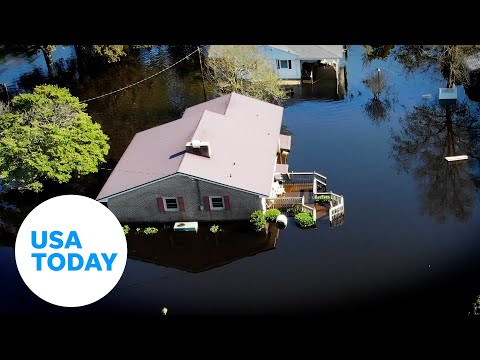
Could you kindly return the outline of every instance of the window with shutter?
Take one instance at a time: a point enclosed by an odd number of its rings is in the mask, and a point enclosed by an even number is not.
[[[217,210],[223,210],[225,209],[224,198],[220,196],[210,196],[210,207],[212,211]]]
[[[179,211],[179,206],[178,201],[176,197],[164,197],[163,199],[165,212],[166,211],[168,212],[172,212]]]

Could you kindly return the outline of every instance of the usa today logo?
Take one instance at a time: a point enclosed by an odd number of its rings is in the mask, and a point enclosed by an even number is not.
[[[76,195],[64,195],[47,200],[36,207],[23,221],[16,238],[15,253],[17,267],[22,278],[31,291],[44,300],[55,305],[67,307],[77,307],[90,304],[104,297],[115,287],[123,273],[127,258],[127,247],[125,235],[119,222],[110,210],[93,199]]]

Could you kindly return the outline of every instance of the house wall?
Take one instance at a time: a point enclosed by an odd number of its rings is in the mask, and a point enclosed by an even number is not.
[[[270,62],[274,70],[280,78],[285,79],[301,79],[301,74],[300,61],[297,55],[293,54],[277,49],[271,47],[267,45],[259,45],[258,47],[261,53],[265,54],[265,55]],[[291,60],[292,65],[292,69],[278,69],[277,60]]]
[[[251,213],[255,210],[262,209],[262,200],[256,195],[199,180],[192,180],[186,175],[179,174],[172,177],[108,199],[108,207],[116,216],[120,222],[165,222],[188,221],[209,221],[242,220],[249,219]],[[162,212],[157,208],[157,197],[184,197],[185,212]],[[230,210],[203,211],[203,196],[226,196],[228,195],[230,200]],[[198,188],[200,192],[200,198],[198,192]]]

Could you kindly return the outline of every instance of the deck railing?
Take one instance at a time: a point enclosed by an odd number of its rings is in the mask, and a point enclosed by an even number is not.
[[[327,186],[327,177],[324,176],[316,172],[290,172],[286,174],[286,178],[283,180],[283,184],[288,185],[304,186],[305,185],[313,187],[313,192],[316,193],[318,189],[320,191],[325,191]]]
[[[316,220],[316,209],[305,204],[305,197],[303,196],[301,197],[291,197],[269,198],[267,200],[267,208],[275,208],[280,210],[285,211],[293,206],[298,206],[303,211],[311,214],[314,220]]]
[[[282,206],[285,205],[304,204],[304,198],[303,196],[301,197],[286,197],[268,198],[267,201],[267,205],[270,205],[270,207]]]
[[[315,222],[316,220],[316,209],[307,205],[303,204],[302,206],[301,204],[302,210],[303,211],[311,214]]]
[[[330,204],[329,213],[329,219],[331,223],[336,217],[343,216],[344,212],[344,200],[343,196],[334,193],[330,191],[331,192],[325,192],[314,194],[320,196],[324,196],[328,199],[329,199]]]
[[[327,184],[327,177],[316,172],[288,172],[284,178],[282,183],[289,186],[289,190],[305,190],[305,187],[311,187],[314,196],[318,195],[328,196],[327,200],[330,204],[329,211],[329,219],[331,223],[344,214],[344,201],[343,196],[331,192],[326,192]],[[267,208],[276,208],[284,211],[294,205],[300,206],[302,210],[311,214],[316,219],[316,208],[305,205],[305,198],[303,197],[285,197],[271,198],[267,199]]]

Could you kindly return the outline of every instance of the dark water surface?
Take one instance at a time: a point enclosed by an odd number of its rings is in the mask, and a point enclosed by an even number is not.
[[[437,142],[422,142],[415,127],[398,121],[419,107],[432,106],[439,114],[444,110],[434,102],[439,88],[446,83],[435,70],[407,76],[401,66],[392,56],[363,65],[361,45],[350,49],[347,65],[348,88],[344,99],[335,101],[336,95],[317,97],[305,90],[303,98],[297,94],[287,103],[283,123],[293,135],[290,169],[294,171],[316,171],[328,177],[329,188],[345,197],[346,214],[344,224],[334,229],[321,221],[314,230],[301,230],[292,223],[277,234],[259,237],[227,225],[220,241],[215,241],[204,228],[196,238],[170,239],[168,229],[148,238],[129,237],[130,256],[123,276],[113,291],[95,304],[79,309],[64,309],[46,303],[30,292],[21,279],[16,268],[13,247],[0,245],[0,314],[158,314],[165,305],[171,314],[283,314],[287,313],[345,315],[465,317],[471,309],[471,303],[480,291],[480,220],[478,191],[479,168],[473,159],[459,165],[449,164],[443,159],[445,148],[452,140],[458,151],[472,151],[478,144],[478,134],[458,129],[438,131]],[[74,193],[95,197],[115,164],[136,132],[179,118],[185,108],[203,101],[203,91],[197,61],[191,59],[184,64],[136,87],[89,103],[87,110],[110,137],[111,148],[107,163],[98,173],[77,179],[66,185],[49,184],[43,194],[3,195],[3,201],[15,206],[17,210],[2,210],[0,218],[7,226],[1,235],[5,244],[11,242],[21,221],[36,204],[55,195]],[[69,48],[60,49],[55,58],[63,57],[64,81],[81,100],[119,88],[151,74],[182,57],[182,50],[155,47],[96,73],[78,74],[74,69],[74,52]],[[11,58],[0,61],[0,83],[7,83],[13,91],[26,91],[29,85],[45,81],[45,69],[42,59]],[[361,81],[377,68],[387,74],[391,92],[389,105],[385,105],[385,119],[369,112],[372,96]],[[462,86],[458,94],[472,112],[479,106],[466,97]],[[418,141],[415,151],[401,151],[409,141]],[[411,117],[418,120],[422,114],[417,110]]]

